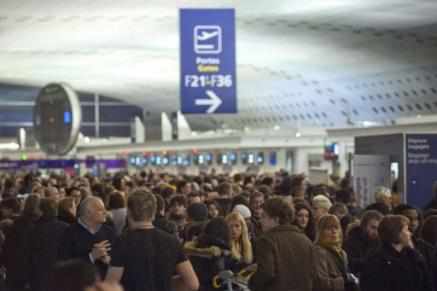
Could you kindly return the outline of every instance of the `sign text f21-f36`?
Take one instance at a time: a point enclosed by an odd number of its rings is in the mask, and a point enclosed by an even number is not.
[[[180,49],[181,69],[180,92],[182,113],[237,113],[235,59],[235,9],[180,9]]]

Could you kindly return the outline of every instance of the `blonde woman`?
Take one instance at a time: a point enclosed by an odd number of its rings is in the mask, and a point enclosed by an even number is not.
[[[335,215],[327,214],[329,215],[322,216],[319,221],[317,231],[315,251],[316,268],[315,272],[314,289],[320,291],[351,291],[358,290],[358,279],[349,272],[347,257],[347,255],[342,248],[343,240],[343,236],[340,222]]]
[[[226,216],[226,221],[230,230],[230,242],[232,257],[240,263],[244,265],[250,265],[253,261],[253,252],[251,243],[249,237],[247,224],[241,214],[237,212],[232,212]]]

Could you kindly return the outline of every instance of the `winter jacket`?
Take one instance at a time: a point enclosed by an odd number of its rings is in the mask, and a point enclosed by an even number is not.
[[[370,240],[364,232],[363,232],[361,227],[354,227],[349,233],[348,237],[344,243],[344,249],[348,256],[349,266],[352,273],[359,275],[362,270],[363,265],[367,256],[376,250],[380,244],[378,240]]]
[[[312,291],[313,276],[314,252],[312,243],[300,229],[293,225],[280,225],[266,232],[257,240],[255,250],[255,259],[258,265],[258,269],[250,280],[249,285],[252,291]]]
[[[416,250],[409,248],[404,248],[400,253],[390,245],[385,244],[370,256],[365,263],[360,277],[361,291],[433,291],[429,270],[422,255]]]

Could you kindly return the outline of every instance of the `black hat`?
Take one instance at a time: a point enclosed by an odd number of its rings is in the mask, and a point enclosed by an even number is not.
[[[200,222],[202,221],[206,221],[208,217],[208,209],[206,205],[202,203],[192,203],[187,209],[187,213],[189,217],[190,218],[194,221]]]

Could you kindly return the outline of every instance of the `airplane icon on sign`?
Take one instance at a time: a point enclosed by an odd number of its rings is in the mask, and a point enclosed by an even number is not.
[[[218,54],[222,52],[222,30],[220,26],[212,25],[198,25],[194,27],[194,49],[195,53],[202,54]]]

